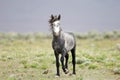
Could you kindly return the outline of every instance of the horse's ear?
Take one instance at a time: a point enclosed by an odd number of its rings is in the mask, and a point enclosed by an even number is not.
[[[58,20],[62,19],[61,18],[61,15],[59,13]]]
[[[52,13],[51,15],[51,19],[55,18],[54,17]]]

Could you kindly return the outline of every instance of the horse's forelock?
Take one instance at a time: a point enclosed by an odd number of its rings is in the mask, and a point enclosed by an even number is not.
[[[57,16],[54,16],[52,15],[48,22],[51,24],[56,21],[58,20]]]

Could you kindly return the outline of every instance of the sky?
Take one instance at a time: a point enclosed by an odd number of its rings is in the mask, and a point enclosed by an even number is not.
[[[35,32],[48,32],[50,31],[50,27],[48,21],[50,19],[50,15],[53,14],[53,15],[57,15],[61,14],[61,26],[63,31],[72,32],[80,32],[97,31],[101,32],[108,31],[116,30],[120,30],[120,0],[0,0],[0,32],[18,32],[22,33]]]

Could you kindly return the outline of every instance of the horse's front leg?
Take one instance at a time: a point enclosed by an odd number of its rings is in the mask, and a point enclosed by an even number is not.
[[[65,49],[62,53],[61,59],[62,67],[63,70],[66,75],[68,72],[65,67],[64,62],[64,60],[66,53]]]
[[[69,55],[68,52],[65,56],[66,60],[65,65],[65,69],[66,67],[67,72],[69,72],[68,69],[68,63]]]
[[[54,51],[56,60],[56,66],[57,72],[56,76],[60,76],[59,67],[60,66],[59,61],[59,54]]]

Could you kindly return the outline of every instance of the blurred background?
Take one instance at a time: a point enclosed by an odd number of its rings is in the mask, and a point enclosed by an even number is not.
[[[91,31],[105,32],[107,31],[120,30],[120,1],[118,0],[0,0],[0,32],[13,32],[24,33],[39,32],[48,33],[50,32],[49,27],[48,21],[50,17],[51,13],[52,14],[56,15],[61,14],[62,18],[61,19],[61,27],[62,27],[64,31],[69,31],[77,33],[79,33]]]

